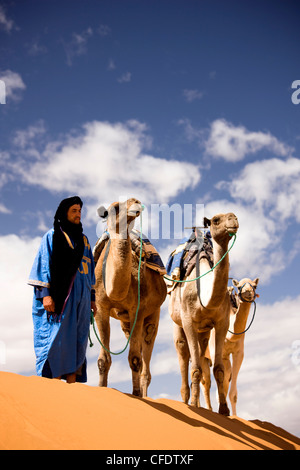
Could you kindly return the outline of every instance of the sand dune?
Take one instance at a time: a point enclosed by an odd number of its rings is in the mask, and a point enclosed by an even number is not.
[[[176,401],[165,399],[158,400],[137,398],[114,389],[93,387],[81,384],[69,385],[63,382],[36,377],[27,377],[5,372],[0,372],[0,449],[58,449],[141,450],[249,450],[253,449],[288,450],[300,450],[300,439],[269,423],[257,420],[248,421],[235,417],[227,418],[201,408],[197,409]]]

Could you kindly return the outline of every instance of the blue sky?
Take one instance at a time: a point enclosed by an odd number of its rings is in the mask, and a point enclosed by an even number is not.
[[[300,238],[299,234],[300,212],[300,106],[292,102],[292,83],[300,78],[298,54],[299,36],[299,3],[295,1],[204,1],[198,0],[46,1],[0,1],[0,80],[6,84],[6,103],[0,105],[0,234],[1,256],[0,343],[6,353],[0,369],[25,374],[34,374],[31,314],[31,291],[25,283],[41,237],[52,225],[54,211],[62,198],[78,193],[84,201],[84,228],[93,246],[101,229],[95,208],[127,196],[138,197],[146,206],[150,215],[152,204],[192,204],[196,223],[201,223],[197,205],[204,205],[205,216],[233,211],[241,222],[236,244],[231,253],[231,277],[260,277],[256,321],[246,337],[246,355],[239,378],[238,414],[244,418],[268,420],[300,436],[299,393],[300,294],[299,289]],[[167,303],[162,307],[161,322],[152,361],[152,382],[149,395],[179,399],[180,380],[176,354],[172,342],[172,323],[168,316]],[[110,375],[110,385],[123,391],[132,391],[126,355],[114,361]],[[165,262],[179,240],[172,238],[152,240]],[[96,359],[98,352],[96,344],[89,352],[89,385],[97,385]],[[113,327],[112,347],[120,350],[125,342],[117,326]],[[149,216],[144,224],[149,235],[158,222]],[[17,333],[8,317],[14,316],[19,326]]]

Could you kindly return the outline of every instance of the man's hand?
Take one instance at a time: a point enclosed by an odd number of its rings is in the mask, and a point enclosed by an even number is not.
[[[91,309],[93,312],[94,318],[97,313],[97,310],[96,303],[93,301],[91,301]]]
[[[53,313],[55,312],[55,304],[51,296],[45,296],[43,299],[43,305],[46,311]]]

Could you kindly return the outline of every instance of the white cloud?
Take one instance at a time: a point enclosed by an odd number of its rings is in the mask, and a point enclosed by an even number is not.
[[[268,210],[274,218],[278,216],[281,222],[294,217],[299,224],[300,220],[300,213],[299,209],[300,201],[300,188],[299,184],[300,174],[300,159],[294,158],[290,158],[283,160],[276,158],[271,159],[258,161],[246,165],[240,173],[234,177],[233,181],[219,183],[219,188],[226,188],[234,199],[238,198],[244,202],[253,204],[260,209]]]
[[[275,275],[284,270],[300,251],[300,241],[298,237],[289,238],[288,227],[293,223],[300,223],[300,191],[299,187],[300,169],[300,159],[290,157],[284,160],[276,158],[249,163],[229,181],[222,181],[217,184],[216,188],[228,191],[233,201],[224,200],[207,203],[204,210],[209,217],[219,212],[234,212],[238,216],[240,224],[236,244],[230,255],[233,276],[257,276],[267,283]]]
[[[116,80],[120,83],[127,83],[131,81],[132,75],[130,72],[127,72],[123,74]]]
[[[0,213],[7,214],[11,213],[11,210],[7,208],[4,204],[0,203]]]
[[[238,379],[238,414],[246,419],[255,419],[266,420],[287,430],[298,435],[300,434],[300,413],[298,404],[300,389],[300,366],[293,361],[293,342],[300,339],[300,296],[293,298],[287,298],[279,302],[264,305],[262,296],[257,301],[257,310],[254,322],[250,329],[246,334],[245,341],[245,358]]]
[[[5,88],[6,98],[9,98],[14,101],[19,101],[21,98],[21,91],[25,90],[26,86],[22,78],[19,74],[8,69],[4,71],[0,72],[0,80],[2,80],[5,84]]]
[[[203,93],[196,89],[184,89],[183,91],[183,95],[185,98],[187,102],[192,102],[198,99],[202,99],[203,97]]]
[[[256,153],[262,149],[266,149],[280,156],[286,156],[290,154],[292,150],[290,147],[280,141],[269,133],[259,132],[250,132],[243,126],[235,126],[223,119],[217,119],[211,123],[209,136],[204,145],[207,154],[215,158],[222,158],[227,161],[234,162],[244,159],[246,155]]]
[[[19,146],[17,150],[18,154],[22,153],[22,157],[17,159],[11,166],[11,170],[17,177],[21,177],[26,184],[43,187],[51,192],[72,193],[78,193],[83,197],[88,199],[88,218],[94,221],[96,207],[101,203],[107,204],[117,200],[121,196],[135,196],[145,203],[162,202],[167,202],[181,192],[188,188],[193,188],[200,180],[199,168],[194,164],[161,158],[157,158],[149,153],[151,141],[146,132],[146,126],[136,121],[129,121],[125,124],[94,121],[84,125],[80,133],[73,132],[66,136],[63,142],[48,142],[43,151],[39,151],[34,146],[37,137],[43,136],[44,127],[40,125],[33,126],[22,133],[19,131],[16,136],[16,142]],[[37,152],[36,158],[28,162],[28,149],[32,157]]]
[[[40,238],[27,239],[12,235],[0,236],[0,250],[1,254],[0,273],[0,320],[1,326],[0,339],[5,346],[5,363],[0,365],[2,370],[18,373],[23,373],[35,371],[35,359],[33,347],[33,333],[31,313],[32,297],[33,292],[31,287],[26,284],[29,276],[30,270],[40,242]]]
[[[262,282],[269,282],[272,276],[277,274],[286,267],[287,261],[285,259],[283,249],[281,245],[283,234],[278,231],[276,222],[266,217],[264,213],[251,206],[246,206],[241,203],[233,202],[226,200],[217,200],[205,205],[205,216],[209,218],[219,213],[224,213],[233,212],[238,218],[240,227],[237,233],[236,241],[229,255],[230,263],[230,276],[235,278],[250,277],[252,278],[259,277]],[[272,245],[272,251],[269,250]]]
[[[14,27],[14,23],[13,20],[9,19],[6,15],[5,11],[2,5],[0,5],[0,28],[9,33]]]
[[[109,59],[108,65],[107,68],[108,71],[111,71],[116,69],[115,61],[113,59]]]
[[[101,24],[97,30],[98,34],[103,37],[107,36],[111,34],[111,29],[108,25],[104,24]]]
[[[189,141],[196,141],[200,147],[204,149],[207,156],[217,159],[223,159],[228,162],[237,162],[243,160],[247,155],[254,154],[262,150],[267,150],[278,156],[284,157],[291,156],[294,149],[279,140],[268,132],[250,132],[243,126],[235,126],[224,119],[217,119],[212,122],[209,129],[198,129],[194,127],[188,119],[181,119],[178,123],[184,127],[185,135]]]
[[[75,33],[77,32],[72,33],[72,39],[68,42],[62,41],[65,51],[67,59],[67,65],[72,66],[75,57],[83,55],[87,53],[87,45],[88,41],[93,34],[93,28],[89,27],[80,33]]]

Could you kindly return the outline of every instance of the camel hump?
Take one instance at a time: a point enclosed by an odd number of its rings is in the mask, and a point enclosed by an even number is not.
[[[161,275],[166,275],[166,270],[161,258],[154,246],[151,243],[143,234],[142,237],[142,258],[145,262],[147,267],[157,272]],[[95,246],[93,250],[93,254],[95,267],[105,246],[110,237],[109,232],[105,231],[102,235],[97,241]],[[141,237],[140,233],[136,230],[131,230],[130,236],[132,251],[139,257],[140,253],[140,249]]]
[[[97,241],[93,249],[93,255],[95,266],[96,266],[104,247],[109,238],[109,234],[106,230],[102,235]]]

